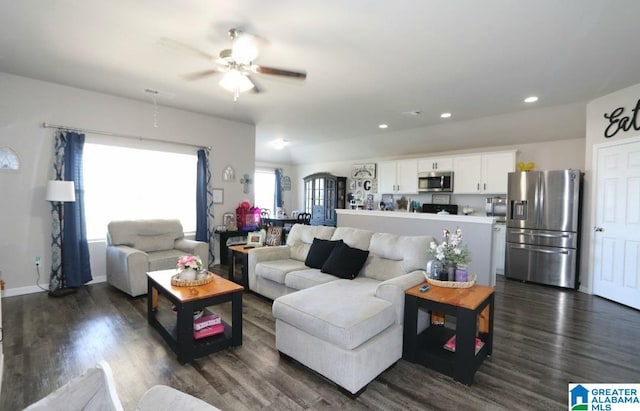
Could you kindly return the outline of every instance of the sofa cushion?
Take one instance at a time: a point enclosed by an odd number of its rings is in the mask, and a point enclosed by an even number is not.
[[[342,243],[342,240],[332,241],[318,238],[314,238],[309,250],[309,251],[305,260],[305,265],[309,267],[314,268],[321,269],[323,265],[328,258],[331,254],[335,247],[338,243]]]
[[[111,221],[108,225],[108,245],[121,245],[134,246],[138,236],[145,236],[166,235],[170,236],[175,240],[184,236],[182,226],[179,220],[150,219],[148,220],[131,220]]]
[[[164,250],[162,251],[148,252],[149,264],[149,271],[166,270],[166,269],[175,268],[177,265],[178,260],[180,256],[184,255],[184,252],[177,250]]]
[[[303,262],[290,259],[283,259],[281,260],[276,260],[266,261],[256,264],[255,271],[255,275],[275,282],[280,284],[284,284],[285,277],[290,271],[303,270],[307,268]]]
[[[430,242],[434,240],[432,236],[402,236],[386,233],[374,233],[371,238],[371,242],[369,247],[370,255],[368,260],[362,270],[361,276],[378,280],[383,281],[417,270],[425,270],[428,259],[430,258],[428,252]]]
[[[390,326],[395,323],[395,313],[391,303],[373,295],[378,284],[375,280],[360,278],[353,281],[345,280],[338,280],[323,284],[279,297],[274,302],[272,308],[274,317],[310,334],[348,350],[356,348]]]
[[[288,287],[296,290],[300,290],[340,279],[334,275],[322,273],[319,269],[308,268],[303,270],[298,270],[287,273],[284,283]]]
[[[357,248],[351,247],[344,243],[340,242],[335,247],[325,262],[322,266],[321,271],[324,273],[332,274],[339,277],[347,279],[352,279],[356,277],[367,260],[369,254],[369,250],[362,250]]]
[[[174,248],[175,241],[175,237],[171,234],[161,234],[157,235],[139,235],[135,238],[133,247],[142,251],[149,252],[155,251],[170,250]]]
[[[341,239],[349,246],[363,250],[368,250],[369,248],[372,236],[374,233],[372,231],[348,227],[337,227],[331,236],[331,240],[339,240]]]
[[[290,256],[293,259],[304,262],[314,238],[330,239],[336,227],[320,226],[313,226],[301,224],[294,224],[287,236],[286,244],[291,247]]]

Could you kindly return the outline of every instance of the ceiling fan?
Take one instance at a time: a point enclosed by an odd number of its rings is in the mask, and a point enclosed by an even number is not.
[[[208,69],[184,75],[183,77],[188,80],[196,80],[220,73],[224,74],[219,83],[221,87],[234,93],[234,102],[238,99],[240,93],[250,90],[258,94],[261,90],[253,78],[253,74],[263,74],[287,77],[302,80],[306,79],[306,71],[295,71],[258,65],[253,62],[259,55],[259,45],[266,42],[264,38],[233,28],[228,33],[232,43],[231,48],[221,50],[218,58],[187,45],[170,39],[162,39],[160,43],[187,51],[198,56],[213,60],[215,64],[213,68]]]

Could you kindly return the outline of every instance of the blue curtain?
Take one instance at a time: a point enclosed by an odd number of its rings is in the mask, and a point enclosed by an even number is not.
[[[86,231],[84,211],[84,190],[82,156],[85,137],[84,134],[60,131],[56,134],[54,169],[58,180],[74,181],[76,202],[65,202],[63,208],[63,217],[59,224],[62,235],[62,253],[61,270],[53,271],[50,283],[50,291],[64,287],[76,288],[92,280]]]
[[[196,240],[209,243],[209,258],[208,265],[212,266],[215,260],[214,243],[214,225],[213,202],[213,189],[209,161],[210,154],[209,150],[201,149],[197,152],[198,161],[197,166],[196,212]]]
[[[275,203],[276,207],[283,207],[284,203],[283,196],[283,189],[282,185],[283,171],[281,168],[276,168],[275,171]]]

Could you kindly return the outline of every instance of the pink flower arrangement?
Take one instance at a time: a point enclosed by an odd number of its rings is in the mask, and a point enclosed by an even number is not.
[[[186,255],[180,257],[177,264],[177,269],[182,270],[188,269],[190,268],[198,271],[202,270],[203,266],[201,259],[197,256],[191,255]]]

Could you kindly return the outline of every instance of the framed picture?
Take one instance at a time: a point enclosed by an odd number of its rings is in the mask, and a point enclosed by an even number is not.
[[[224,191],[223,189],[215,188],[213,190],[213,203],[216,204],[221,204],[225,201],[223,199]]]
[[[264,245],[265,237],[265,232],[263,231],[254,231],[256,232],[252,232],[248,233],[247,238],[247,246],[250,247],[261,247]]]
[[[368,163],[366,164],[354,164],[352,167],[352,173],[351,177],[355,179],[372,178],[376,178],[376,163]]]

